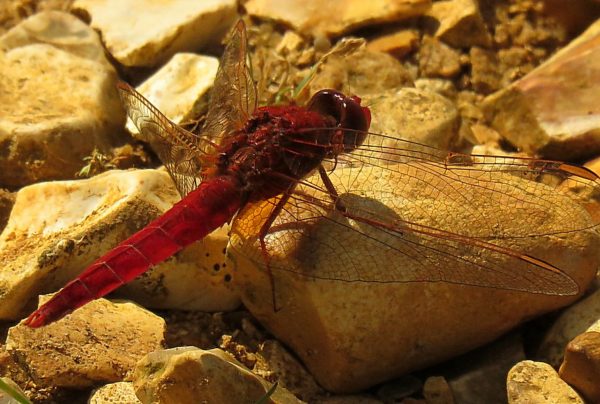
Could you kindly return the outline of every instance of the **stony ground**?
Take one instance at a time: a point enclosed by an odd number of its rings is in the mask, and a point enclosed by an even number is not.
[[[291,295],[278,315],[272,313],[270,284],[252,265],[233,253],[225,254],[228,228],[214,233],[110,296],[88,305],[49,327],[33,330],[18,323],[36,307],[38,295],[56,291],[101,254],[166,210],[180,198],[154,151],[126,120],[114,85],[118,77],[134,85],[172,120],[193,132],[201,134],[225,33],[241,15],[248,26],[249,52],[261,104],[305,102],[318,89],[333,88],[360,95],[374,114],[371,130],[447,151],[564,160],[600,172],[600,102],[600,3],[592,0],[521,0],[403,0],[383,8],[384,0],[332,2],[328,7],[317,1],[227,0],[196,9],[166,1],[163,10],[141,0],[130,10],[118,1],[22,0],[0,3],[0,228],[0,260],[5,264],[0,273],[0,376],[17,384],[33,402],[188,402],[201,398],[213,402],[239,402],[242,396],[255,403],[278,380],[273,402],[382,403],[465,403],[600,402],[600,296],[595,278],[599,262],[597,233],[599,182],[569,165],[560,168],[584,180],[557,184],[552,174],[540,169],[535,182],[548,175],[551,192],[516,181],[524,206],[537,196],[543,209],[518,211],[470,198],[475,210],[516,237],[541,232],[546,236],[516,246],[545,260],[562,263],[581,291],[577,296],[550,296],[444,284],[339,285],[282,278],[277,287]],[[469,226],[490,225],[467,217],[473,210],[438,201],[439,218],[433,215],[435,225],[444,226],[447,206]],[[544,219],[523,227],[536,214]],[[365,188],[376,194],[382,183]],[[294,93],[308,75],[313,79]],[[419,186],[407,194],[420,195]]]

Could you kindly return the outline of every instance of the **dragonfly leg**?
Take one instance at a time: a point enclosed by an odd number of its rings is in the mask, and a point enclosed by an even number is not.
[[[272,298],[273,308],[274,312],[278,312],[282,308],[277,308],[275,289],[275,280],[270,265],[270,256],[266,247],[265,238],[274,221],[281,212],[288,201],[295,187],[295,185],[285,192],[267,219],[261,227],[259,234],[259,240],[264,261],[265,261],[266,270],[271,284]]]
[[[336,210],[340,211],[342,213],[346,213],[347,211],[346,207],[340,199],[336,189],[328,175],[325,169],[322,165],[319,165],[319,173],[322,180],[328,193],[335,205]]]

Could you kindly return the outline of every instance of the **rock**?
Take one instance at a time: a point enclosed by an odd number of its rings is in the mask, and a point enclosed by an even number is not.
[[[90,404],[139,404],[143,403],[135,396],[135,391],[131,382],[119,382],[105,385],[93,391],[88,402]]]
[[[487,345],[454,359],[444,366],[449,370],[445,372],[451,391],[456,402],[462,404],[496,403],[505,402],[506,396],[506,375],[515,364],[525,359],[525,355],[522,340],[519,334],[514,331]]]
[[[496,54],[492,51],[487,50],[479,47],[472,47],[470,51],[471,73],[470,78],[473,89],[478,92],[484,94],[489,94],[499,89],[500,87],[500,75],[498,71],[498,60]]]
[[[325,396],[319,399],[318,403],[325,404],[385,404],[383,402],[370,396],[366,394],[358,394],[354,395],[335,395]],[[403,401],[401,404],[405,404]]]
[[[158,402],[173,403],[178,402],[182,403],[205,402],[223,403],[256,402],[270,390],[271,384],[253,374],[221,349],[203,350],[193,347],[179,347],[171,349],[153,352],[139,361],[133,374],[133,383],[137,396],[143,403]],[[273,403],[302,403],[284,389],[278,386],[270,398]]]
[[[591,331],[581,334],[569,343],[565,352],[565,357],[560,369],[559,374],[561,378],[575,389],[590,402],[595,403],[600,402],[600,332]]]
[[[508,404],[519,404],[544,403],[553,404],[557,403],[566,404],[584,404],[584,402],[578,394],[566,383],[562,380],[551,366],[542,362],[527,361],[520,362],[513,367],[508,374],[507,379]]]
[[[423,388],[423,382],[418,378],[409,374],[400,377],[382,384],[382,385],[377,388],[377,397],[386,403],[391,402],[400,402],[401,400],[409,398],[409,396],[415,395],[421,392]]]
[[[412,85],[412,79],[409,73],[400,62],[390,55],[385,53],[360,50],[352,54],[343,57],[339,56],[331,56],[321,67],[319,72],[309,84],[309,93],[314,93],[325,88],[331,88],[363,96],[371,94],[378,95],[383,92]],[[377,72],[376,76],[372,72]]]
[[[142,84],[135,89],[146,97],[149,101],[172,121],[178,124],[184,123],[198,117],[204,106],[205,111],[208,103],[207,97],[208,91],[212,86],[219,63],[217,58],[187,53],[177,53],[169,62]],[[140,132],[129,119],[126,126],[134,136]]]
[[[600,152],[600,111],[597,87],[600,69],[600,19],[581,35],[547,61],[509,87],[488,96],[483,104],[487,119],[509,142],[531,155],[541,155],[548,158],[564,160],[575,160],[593,156]]]
[[[130,302],[111,302],[105,299],[99,299],[88,304],[60,321],[41,328],[34,329],[21,324],[11,328],[8,333],[7,342],[7,350],[20,358],[20,362],[38,385],[77,388],[89,387],[100,382],[112,382],[121,381],[129,371],[133,369],[137,361],[148,353],[161,348],[164,342],[165,323],[163,319]],[[49,295],[41,299],[42,303],[49,299]]]
[[[135,171],[110,171],[87,180],[35,184],[19,190],[8,224],[0,236],[0,261],[5,264],[0,269],[0,319],[16,319],[23,315],[28,301],[40,293],[54,291],[63,286],[102,254],[164,212],[180,198],[168,174],[159,170],[139,170]],[[127,287],[142,302],[162,307],[203,308],[211,310],[227,310],[237,306],[238,298],[224,281],[231,277],[223,253],[227,240],[223,230],[193,245],[174,258],[154,267],[149,273]]]
[[[600,157],[598,157],[590,161],[588,161],[584,166],[588,168],[598,175],[600,175]]]
[[[597,290],[580,301],[564,310],[545,335],[536,356],[556,368],[560,367],[565,349],[570,341],[586,331],[591,331],[594,324],[598,324],[600,317],[600,290]]]
[[[132,282],[123,286],[114,292],[115,296],[131,299],[147,307],[158,309],[197,310],[208,312],[231,311],[240,305],[239,295],[233,291],[229,285],[232,275],[232,265],[225,252],[229,239],[228,234],[230,226],[223,226],[213,232],[203,239],[193,244],[163,263],[156,266]]]
[[[367,45],[367,50],[389,53],[399,59],[411,52],[417,47],[419,40],[419,31],[412,29],[403,29],[395,32],[379,36],[369,41]]]
[[[408,141],[416,142],[443,150],[448,150],[451,144],[456,137],[458,126],[458,112],[452,102],[440,95],[432,92],[409,88],[401,88],[400,90],[390,91],[371,97],[365,97],[365,103],[370,106],[372,116],[377,118],[373,120],[370,128],[372,132],[384,134],[389,137],[386,141],[386,146],[402,147],[394,140],[398,137]]]
[[[15,200],[16,194],[10,192],[4,189],[0,189],[0,233],[6,225]]]
[[[493,239],[497,243],[553,264],[574,279],[580,292],[576,295],[555,296],[439,282],[405,282],[436,271],[408,257],[419,253],[404,247],[403,240],[411,240],[411,249],[428,242],[409,232],[402,232],[402,237],[379,231],[329,211],[325,212],[315,203],[306,211],[291,205],[277,217],[266,238],[274,281],[270,280],[263,266],[263,255],[253,231],[272,209],[267,203],[248,208],[238,215],[230,236],[230,250],[236,265],[235,284],[241,292],[244,305],[269,331],[298,355],[320,385],[333,392],[356,391],[444,360],[487,343],[523,321],[571,303],[579,297],[594,278],[600,260],[599,235],[591,227],[594,221],[568,190],[550,187],[506,173],[485,176],[485,180],[505,184],[504,190],[520,190],[512,197],[502,196],[478,183],[475,190],[445,174],[446,167],[413,161],[406,164],[389,165],[386,170],[378,170],[372,165],[356,169],[339,167],[329,176],[344,205],[377,216],[384,224],[399,220],[456,231],[478,238]],[[461,258],[494,259],[484,251],[460,245]],[[512,268],[523,265],[503,255],[495,260],[494,268]],[[532,272],[512,287],[523,287],[530,281],[542,280],[542,272],[529,267]],[[324,204],[328,204],[326,196],[300,184],[297,191],[313,195]],[[463,273],[458,260],[446,263],[457,268],[462,276],[454,282],[463,282]],[[322,187],[319,177],[310,177],[305,180],[316,187]],[[535,184],[536,194],[526,193]],[[384,153],[381,158],[381,166],[387,164]],[[551,202],[538,205],[549,197]],[[484,271],[471,281],[479,280]]]
[[[308,402],[317,402],[322,400],[327,394],[316,382],[312,376],[302,365],[295,356],[290,353],[276,340],[266,340],[259,348],[256,354],[257,362],[253,368],[253,372],[265,378],[275,376],[280,386],[285,388],[297,396]]]
[[[427,404],[454,404],[454,400],[452,392],[447,382],[444,378],[445,377],[437,376],[435,377],[430,377],[425,381],[423,391],[423,396],[425,397]]]
[[[477,0],[444,0],[433,3],[431,8],[427,11],[426,16],[432,18],[436,21],[435,37],[457,48],[468,48],[474,46],[478,46],[489,47],[492,43],[491,37],[486,27],[480,12]]]
[[[218,0],[195,2],[191,3],[186,0],[174,0],[159,2],[148,0],[142,0],[131,3],[114,0],[76,0],[72,7],[72,11],[91,21],[91,26],[100,32],[108,50],[118,62],[126,66],[155,66],[169,59],[178,52],[187,52],[197,50],[210,44],[218,43],[237,18],[237,4],[235,0]]]
[[[422,76],[429,77],[436,77],[451,78],[456,76],[460,73],[461,65],[459,52],[439,41],[438,39],[427,36],[425,36],[422,41],[421,47],[419,51],[419,66]]]
[[[245,7],[248,13],[253,16],[277,21],[293,27],[296,32],[308,33],[314,36],[319,35],[338,36],[364,26],[398,21],[421,15],[431,6],[431,0],[397,0],[393,2],[382,0],[377,0],[367,3],[357,0],[350,1],[338,0],[326,2],[315,0],[293,0],[282,2],[275,0],[250,0],[245,3]]]
[[[569,7],[564,7],[565,3],[561,0],[544,0],[542,11],[544,16],[548,16],[552,21],[556,21],[557,25],[571,35],[582,32],[597,19],[600,12],[600,2],[596,0],[574,0],[569,2]]]
[[[437,93],[451,100],[456,99],[457,95],[457,90],[452,81],[448,79],[436,78],[420,78],[414,81],[415,88],[423,91]]]
[[[96,148],[106,150],[118,141],[125,118],[115,86],[117,77],[116,73],[105,58],[103,48],[96,33],[72,15],[56,11],[39,13],[27,19],[0,38],[0,146],[2,153],[0,160],[0,186],[19,187],[41,180],[73,178],[84,164],[82,160]]]

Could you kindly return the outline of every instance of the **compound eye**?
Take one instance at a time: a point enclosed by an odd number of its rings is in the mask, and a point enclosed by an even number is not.
[[[344,143],[351,148],[356,147],[363,142],[370,125],[371,117],[369,109],[360,105],[361,101],[359,97],[349,97],[338,91],[330,89],[321,90],[314,94],[307,106],[308,109],[334,118],[339,128],[349,129],[349,131],[345,131],[345,138]]]
[[[335,119],[335,120],[339,127],[341,123],[345,118],[346,111],[345,102],[346,96],[338,91],[329,89],[319,91],[313,95],[307,106],[309,110],[320,113],[322,115],[328,115]]]

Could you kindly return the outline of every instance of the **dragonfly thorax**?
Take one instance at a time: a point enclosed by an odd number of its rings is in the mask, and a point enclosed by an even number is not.
[[[238,177],[242,187],[248,192],[248,201],[267,199],[283,193],[318,167],[324,159],[336,159],[339,154],[352,151],[363,142],[370,123],[370,114],[368,109],[360,106],[360,100],[356,97],[348,97],[334,90],[321,90],[313,96],[306,107],[296,106],[272,106],[258,108],[242,129],[223,146],[218,171],[224,174],[232,174]]]

